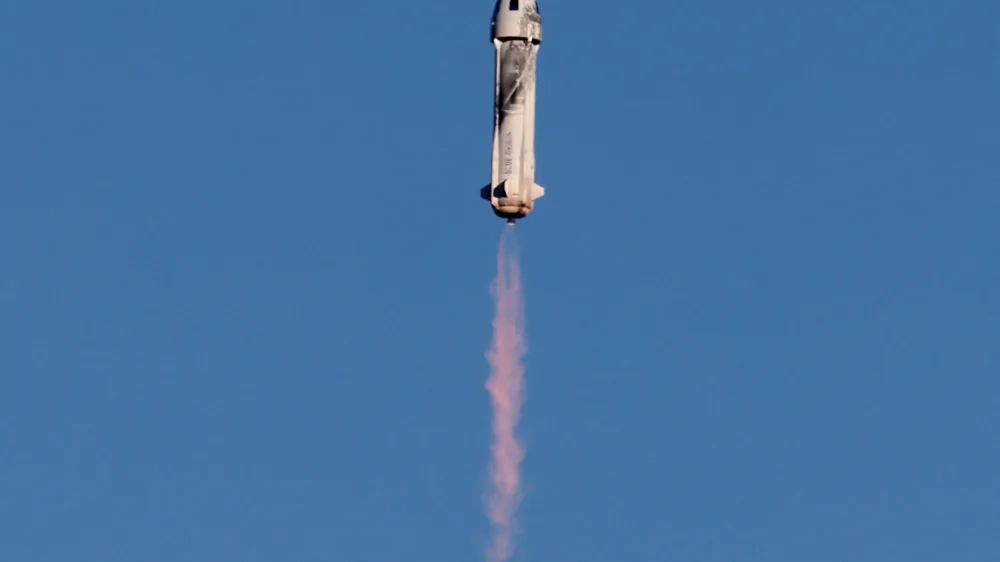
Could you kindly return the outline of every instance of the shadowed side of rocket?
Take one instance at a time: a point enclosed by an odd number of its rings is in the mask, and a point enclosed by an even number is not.
[[[491,39],[496,49],[495,66],[494,115],[491,183],[481,188],[481,197],[490,202],[495,214],[513,224],[515,220],[526,216],[532,211],[534,201],[545,194],[544,188],[535,183],[535,149],[536,71],[537,54],[542,40],[542,21],[536,0],[497,0],[491,23]]]

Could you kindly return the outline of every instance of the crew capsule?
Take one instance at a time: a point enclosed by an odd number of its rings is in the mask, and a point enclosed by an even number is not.
[[[538,7],[537,0],[498,0],[495,5],[491,25],[491,40],[522,39],[537,44],[542,43],[542,19]]]

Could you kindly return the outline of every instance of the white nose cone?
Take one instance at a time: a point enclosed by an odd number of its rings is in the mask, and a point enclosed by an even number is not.
[[[492,31],[492,40],[519,39],[527,40],[539,45],[542,40],[542,20],[538,7],[537,0],[497,0],[491,25]]]

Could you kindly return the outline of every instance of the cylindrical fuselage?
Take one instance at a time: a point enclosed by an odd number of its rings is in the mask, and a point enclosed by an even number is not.
[[[533,189],[535,177],[535,158],[534,149],[535,133],[536,67],[537,55],[541,41],[541,18],[538,12],[536,0],[498,0],[492,24],[492,40],[496,49],[495,71],[495,109],[492,186],[502,186],[494,202],[494,210],[498,215],[509,218],[520,218],[530,213],[533,205]]]

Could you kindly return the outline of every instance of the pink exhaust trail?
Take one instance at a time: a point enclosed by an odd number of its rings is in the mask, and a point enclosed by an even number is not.
[[[515,433],[524,399],[524,368],[522,360],[526,350],[524,334],[523,301],[516,242],[512,229],[505,228],[498,249],[497,274],[491,288],[495,304],[492,345],[487,355],[492,370],[485,387],[490,393],[493,409],[493,437],[490,473],[492,489],[488,498],[486,511],[494,529],[493,540],[487,556],[488,562],[506,562],[514,551],[513,536],[517,531],[514,515],[522,496],[521,487],[520,464],[524,457],[524,450]]]

